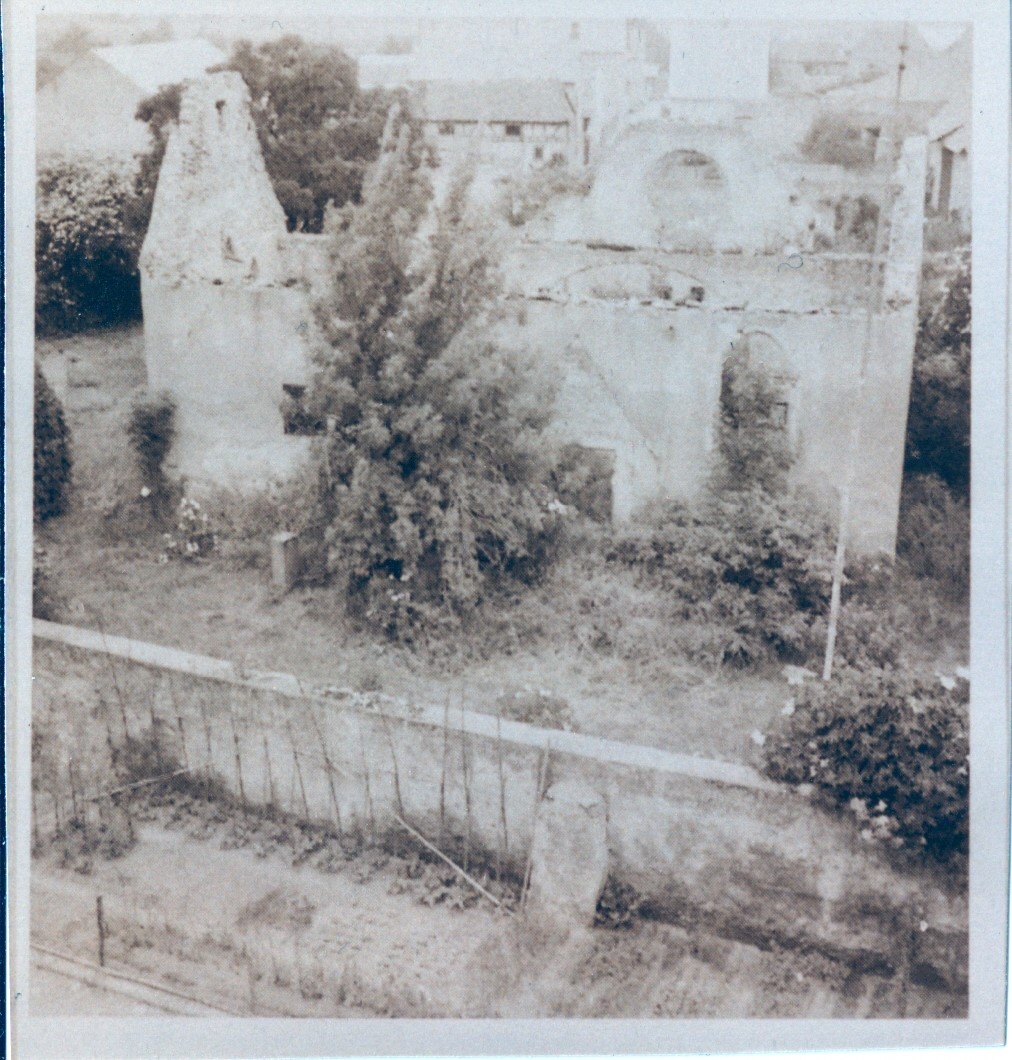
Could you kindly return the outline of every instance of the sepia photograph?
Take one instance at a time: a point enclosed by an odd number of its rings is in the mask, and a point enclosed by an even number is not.
[[[994,337],[1005,309],[1007,230],[994,238],[985,281],[973,276],[976,166],[988,165],[1007,200],[1008,166],[974,156],[988,142],[974,59],[985,51],[973,5],[933,18],[695,17],[684,5],[478,12],[390,4],[371,15],[322,4],[281,14],[233,7],[53,8],[31,12],[34,206],[21,214],[35,265],[24,286],[25,339],[14,356],[33,409],[17,430],[32,433],[32,521],[21,501],[18,541],[30,551],[31,621],[25,608],[21,725],[22,1013],[33,1026],[112,1018],[137,1029],[154,1019],[520,1021],[836,1021],[881,1044],[906,1021],[930,1021],[944,1037],[980,1016],[998,1040],[1005,1001],[976,1005],[971,965],[1004,982],[1007,932],[1007,619],[993,610],[970,623],[978,576],[1004,601],[1004,497],[979,483],[1004,482],[1004,349],[991,340],[991,404],[973,410],[994,445],[973,449],[974,576],[971,580],[971,393],[989,389],[977,366],[978,282],[990,284]],[[976,932],[969,868],[987,852],[990,928]],[[971,778],[984,760],[991,820],[971,823]],[[971,690],[993,734],[970,754]],[[63,1056],[91,1049],[84,1031]]]

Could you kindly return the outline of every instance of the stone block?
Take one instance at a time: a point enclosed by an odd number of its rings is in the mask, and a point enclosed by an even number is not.
[[[538,809],[534,829],[531,856],[531,875],[527,909],[529,916],[544,923],[589,925],[593,923],[598,900],[607,878],[609,861],[605,802],[602,796],[587,785],[574,781],[556,783],[546,793]]]
[[[302,558],[298,536],[290,532],[280,532],[272,535],[270,542],[272,584],[278,591],[287,592],[294,587],[301,572]]]

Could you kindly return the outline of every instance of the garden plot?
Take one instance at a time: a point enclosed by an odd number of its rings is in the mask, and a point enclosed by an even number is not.
[[[165,807],[150,809],[135,846],[115,860],[68,858],[56,847],[36,856],[32,876],[32,944],[97,965],[96,896],[104,896],[106,968],[120,976],[156,984],[230,1014],[258,1016],[393,1016],[744,1017],[753,1016],[860,1017],[961,1015],[963,1002],[945,993],[857,973],[830,960],[800,953],[762,951],[748,944],[631,917],[622,929],[597,927],[573,938],[548,963],[520,922],[408,853],[326,848],[308,857],[293,850],[292,838],[269,824],[201,819]],[[117,1011],[109,996],[75,989],[69,995],[52,973],[41,973],[32,990],[34,1015],[107,1015]],[[120,1014],[129,1015],[136,1005],[124,1001]]]

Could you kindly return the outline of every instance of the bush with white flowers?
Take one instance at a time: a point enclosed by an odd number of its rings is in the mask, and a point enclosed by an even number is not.
[[[217,538],[212,528],[207,514],[195,499],[184,497],[179,504],[178,518],[174,531],[163,534],[164,550],[162,556],[163,562],[173,557],[193,562],[205,557],[216,550]]]

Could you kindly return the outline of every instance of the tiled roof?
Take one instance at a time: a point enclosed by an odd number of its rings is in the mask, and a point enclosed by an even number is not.
[[[433,121],[521,122],[564,123],[573,119],[574,111],[561,81],[510,79],[493,81],[422,81],[417,86],[426,118]]]

